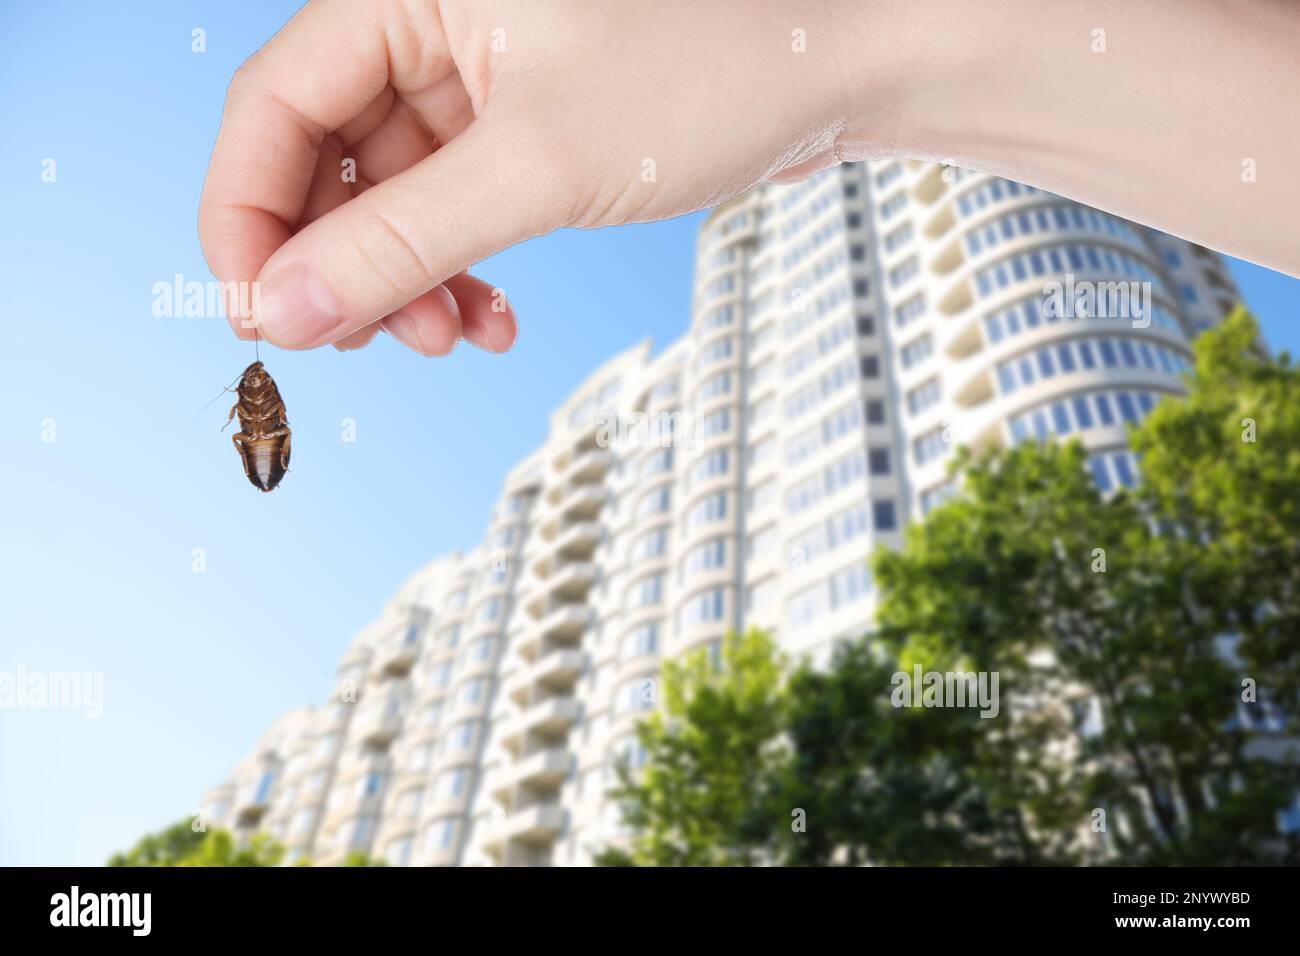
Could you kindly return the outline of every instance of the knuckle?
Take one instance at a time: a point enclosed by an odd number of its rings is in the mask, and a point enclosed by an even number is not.
[[[440,278],[433,275],[428,256],[422,251],[422,245],[414,231],[382,210],[368,210],[352,234],[359,258],[382,283],[390,287],[405,302],[429,290]]]

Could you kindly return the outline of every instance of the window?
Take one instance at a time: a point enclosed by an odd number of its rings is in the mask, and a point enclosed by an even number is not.
[[[694,528],[702,524],[725,519],[727,514],[727,492],[718,492],[703,499],[691,508],[687,516],[687,529]]]
[[[666,552],[667,530],[663,528],[657,528],[643,534],[632,543],[631,554],[633,560],[644,560],[661,556]]]
[[[662,513],[668,510],[671,502],[671,490],[669,485],[665,484],[649,492],[641,498],[637,505],[635,513],[637,518],[643,518],[653,514]]]
[[[841,490],[862,480],[865,476],[867,469],[866,455],[862,449],[858,448],[834,461],[824,469],[823,476],[826,497],[832,496]]]
[[[868,451],[869,473],[873,475],[887,475],[891,473],[889,448],[871,448]]]
[[[467,773],[466,768],[460,767],[439,774],[434,785],[435,799],[439,801],[454,799],[462,795],[466,791]]]
[[[867,424],[878,425],[886,423],[885,408],[883,400],[872,399],[865,402],[865,416]]]
[[[444,747],[443,752],[469,749],[474,739],[477,721],[469,720],[453,725],[449,730],[443,742]]]
[[[937,427],[914,439],[912,444],[914,461],[918,466],[947,454],[948,447],[943,437],[943,427]]]
[[[922,492],[920,497],[921,509],[923,514],[927,515],[937,507],[955,494],[955,485],[951,479]]]
[[[700,624],[718,621],[723,618],[725,603],[724,588],[715,587],[698,594],[687,602],[681,613],[681,627],[685,629]]]
[[[629,596],[631,607],[643,607],[657,604],[661,602],[663,593],[663,574],[655,574],[643,578],[633,585]]]
[[[787,605],[786,623],[790,629],[795,630],[810,623],[826,611],[827,591],[824,581],[794,594]]]
[[[730,357],[733,353],[734,336],[728,335],[702,348],[698,354],[697,363],[697,368],[702,369],[709,365]]]
[[[477,639],[467,646],[463,654],[463,661],[468,662],[481,662],[491,659],[496,649],[496,639],[491,636],[485,636]]]
[[[892,196],[881,204],[879,208],[881,218],[884,220],[891,218],[906,207],[908,200],[907,193],[901,190]]]
[[[880,366],[879,357],[875,355],[863,356],[861,362],[861,369],[862,377],[866,379],[874,379],[879,378],[880,372]]]
[[[886,251],[892,253],[907,243],[913,236],[913,225],[909,222],[896,228],[884,236],[884,243]]]
[[[915,256],[911,256],[888,271],[888,277],[891,288],[896,288],[911,279],[919,273],[919,259]]]
[[[690,484],[694,486],[710,478],[724,475],[729,472],[730,449],[725,447],[712,450],[706,454],[692,466],[689,476]]]
[[[796,515],[816,504],[821,499],[822,491],[822,475],[818,473],[804,479],[796,484],[786,493],[786,509],[789,514]]]
[[[904,369],[909,369],[929,357],[933,351],[933,342],[931,337],[928,333],[905,345],[901,350],[901,358]]]
[[[719,537],[710,540],[692,549],[687,555],[683,568],[683,577],[693,576],[708,570],[712,570],[724,567],[726,563],[726,539]]]
[[[643,623],[625,637],[621,649],[621,658],[626,659],[656,653],[658,649],[659,633],[659,622]]]
[[[904,327],[923,315],[925,311],[925,298],[923,293],[917,293],[898,305],[894,310],[896,326],[900,328]]]
[[[701,438],[707,438],[730,431],[731,417],[731,410],[729,406],[718,409],[703,417],[699,423],[699,434]]]
[[[670,447],[658,449],[649,455],[642,463],[640,473],[642,478],[647,478],[671,470],[674,458],[674,449]]]
[[[891,499],[873,501],[873,523],[876,531],[892,531],[897,529],[897,522],[895,502]]]
[[[407,866],[411,857],[413,842],[410,836],[393,840],[388,843],[384,853],[385,861],[391,866]]]
[[[939,379],[935,377],[909,390],[907,394],[907,405],[910,414],[916,415],[939,402],[941,395],[941,388]]]
[[[863,598],[870,592],[872,583],[869,569],[864,561],[858,561],[831,576],[830,581],[830,609],[836,610]]]
[[[426,829],[424,837],[426,852],[431,854],[446,851],[454,846],[457,828],[457,820],[454,816],[433,821]]]
[[[465,683],[460,689],[457,696],[457,706],[462,709],[474,706],[483,700],[486,695],[487,679],[482,677],[476,677]]]

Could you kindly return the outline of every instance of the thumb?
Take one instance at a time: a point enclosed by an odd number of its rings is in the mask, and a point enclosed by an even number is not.
[[[559,154],[548,147],[552,135],[534,123],[525,131],[513,131],[514,121],[488,120],[485,114],[474,121],[463,133],[419,163],[337,207],[293,236],[268,259],[260,272],[256,316],[262,336],[284,348],[310,348],[336,341],[389,315],[476,262],[512,244],[557,228],[565,222]]]

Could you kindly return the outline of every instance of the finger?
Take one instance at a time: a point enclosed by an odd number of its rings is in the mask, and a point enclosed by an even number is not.
[[[517,337],[518,330],[516,314],[502,291],[467,273],[461,273],[448,279],[445,285],[456,299],[462,320],[462,338],[480,348],[493,352],[506,352],[512,347]]]
[[[299,218],[299,225],[314,221],[353,197],[352,186],[341,175],[342,147],[335,136],[326,136],[320,147],[318,163]]]
[[[341,352],[354,350],[362,348],[369,344],[377,335],[381,331],[382,323],[377,322],[369,325],[334,343],[334,347]]]
[[[429,156],[435,145],[435,138],[410,108],[400,101],[395,102],[390,113],[379,126],[363,139],[350,146],[346,154],[355,160],[358,173],[370,184],[382,182],[404,171]]]
[[[458,304],[448,289],[440,285],[417,298],[382,320],[383,328],[402,343],[426,356],[445,356],[453,350],[460,338],[462,325]]]
[[[200,205],[200,238],[209,265],[222,282],[248,282],[256,277],[271,254],[288,239],[292,225],[301,217],[324,135],[356,118],[392,83],[416,90],[429,89],[454,69],[434,15],[411,14],[412,41],[389,51],[380,5],[354,3],[349,0],[313,0],[237,73],[231,88]]]
[[[259,274],[261,289],[258,318],[263,335],[275,344],[289,348],[309,348],[335,340],[390,313],[479,260],[511,244],[552,229],[572,218],[561,184],[561,151],[550,143],[557,135],[532,111],[514,111],[506,120],[493,108],[474,121],[462,134],[410,169],[379,184],[303,229],[272,255]]]

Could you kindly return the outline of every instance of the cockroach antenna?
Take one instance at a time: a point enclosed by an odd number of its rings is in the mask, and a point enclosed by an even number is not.
[[[224,394],[234,391],[234,387],[239,381],[242,376],[241,372],[241,376],[237,377],[230,385],[222,389],[222,390],[191,416],[191,418],[196,417],[217,400]]]

